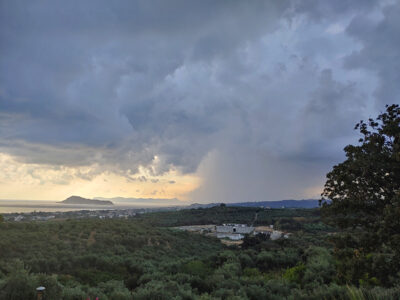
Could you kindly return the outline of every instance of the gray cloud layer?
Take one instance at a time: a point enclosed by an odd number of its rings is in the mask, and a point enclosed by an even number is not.
[[[363,118],[375,115],[387,103],[399,102],[400,45],[396,38],[400,35],[399,2],[351,1],[161,1],[38,1],[0,1],[0,150],[16,156],[23,161],[56,165],[100,165],[99,169],[133,175],[139,166],[154,164],[154,155],[160,158],[153,173],[160,174],[175,167],[184,172],[198,172],[205,180],[204,186],[193,194],[193,199],[200,201],[262,200],[303,195],[305,189],[320,185],[331,165],[341,159],[343,146],[356,140],[352,131],[354,123]]]

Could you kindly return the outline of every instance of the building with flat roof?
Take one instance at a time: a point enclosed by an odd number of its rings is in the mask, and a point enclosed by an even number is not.
[[[219,238],[228,238],[232,240],[238,240],[243,239],[245,234],[250,234],[254,231],[254,227],[245,225],[246,224],[224,224],[220,226],[216,226],[216,231],[218,239]]]

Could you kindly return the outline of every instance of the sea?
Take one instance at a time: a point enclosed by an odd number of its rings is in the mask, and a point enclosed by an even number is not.
[[[0,214],[13,213],[19,213],[42,212],[65,212],[69,211],[90,210],[100,210],[123,209],[132,209],[147,208],[141,205],[129,205],[125,204],[119,205],[118,204],[109,206],[110,205],[83,205],[69,204],[57,203],[57,201],[47,201],[25,200],[0,200]]]

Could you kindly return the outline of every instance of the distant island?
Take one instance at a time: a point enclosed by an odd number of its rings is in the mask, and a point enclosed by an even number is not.
[[[106,200],[96,200],[88,199],[78,196],[72,196],[58,203],[67,204],[71,204],[90,205],[114,205],[113,202]]]

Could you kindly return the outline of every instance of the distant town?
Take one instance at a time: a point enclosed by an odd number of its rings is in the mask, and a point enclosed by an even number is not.
[[[25,213],[11,213],[3,214],[4,220],[13,222],[30,221],[40,221],[59,220],[72,219],[95,218],[103,219],[114,218],[128,218],[136,216],[137,214],[141,214],[150,212],[165,211],[177,210],[177,208],[171,208],[147,208],[135,209],[137,208],[129,209],[119,209],[97,210],[88,210],[70,211],[48,212],[37,211]]]
[[[107,209],[95,207],[91,208],[86,207],[81,210],[68,211],[48,212],[40,211],[40,206],[37,211],[22,213],[4,213],[3,216],[6,221],[13,221],[17,222],[24,221],[45,221],[55,219],[64,219],[95,218],[105,219],[106,218],[129,218],[137,215],[151,212],[168,211],[178,211],[184,209],[195,209],[208,208],[223,205],[238,207],[255,207],[263,209],[288,208],[314,208],[318,207],[318,200],[312,199],[308,199],[304,200],[288,200],[272,201],[250,202],[231,203],[227,204],[221,203],[214,203],[202,204],[196,203],[184,206],[178,206],[143,208],[126,208],[126,207],[119,209],[117,206]],[[78,196],[72,196],[59,203],[82,204],[82,203],[87,204],[93,201],[93,205],[97,205],[99,200],[86,199]],[[107,200],[108,205],[113,205],[113,203]]]
[[[108,219],[123,219],[134,218],[138,215],[155,212],[166,211],[178,211],[184,209],[203,209],[190,206],[185,207],[150,208],[132,209],[120,209],[98,210],[85,210],[61,212],[43,212],[15,213],[4,214],[3,216],[5,221],[12,222],[48,221],[60,221],[68,219],[83,219],[87,218]],[[247,235],[262,235],[269,239],[274,240],[282,238],[289,238],[291,233],[278,230],[274,230],[274,225],[264,226],[256,226],[244,224],[220,224],[218,225],[211,224],[207,225],[194,225],[174,227],[175,229],[212,236],[217,238],[227,245],[241,245],[243,238]],[[271,207],[260,207],[260,209],[269,210]],[[222,207],[226,204],[220,204]]]

